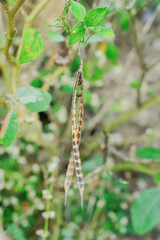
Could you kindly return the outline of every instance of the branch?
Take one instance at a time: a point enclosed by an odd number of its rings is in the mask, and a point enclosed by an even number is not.
[[[91,172],[84,178],[86,180],[84,181],[90,180],[94,177],[92,176],[102,173],[102,171],[106,170],[106,172],[114,172],[112,173],[123,171],[130,171],[137,172],[148,175],[153,177],[157,172],[156,170],[150,169],[150,165],[148,168],[146,163],[141,164],[133,162],[125,162],[117,164],[115,166],[111,168],[107,168],[107,166],[105,164],[97,168]]]
[[[10,14],[13,16],[15,16],[16,13],[23,4],[25,1],[26,0],[18,0],[14,5],[10,11]]]
[[[67,70],[66,66],[63,66],[59,68],[52,74],[51,74],[47,80],[44,84],[42,88],[43,90],[48,91],[51,84],[52,82],[53,84],[53,80],[55,85],[56,83],[56,79]]]
[[[136,15],[137,15],[141,14],[144,9],[149,5],[154,2],[152,1],[154,0],[149,0],[145,2],[139,9],[136,13]]]
[[[13,38],[16,32],[16,30],[14,26],[15,22],[15,15],[19,8],[21,7],[25,0],[18,0],[15,4],[11,9],[9,9],[8,4],[2,0],[0,0],[1,4],[2,3],[5,8],[6,12],[8,16],[8,30],[7,37],[5,45],[3,49],[3,52],[6,57],[8,60],[12,65],[16,65],[16,61],[14,57],[11,54],[10,56],[9,50],[13,40]]]
[[[131,16],[133,27],[134,46],[135,47],[139,62],[140,67],[141,69],[140,82],[137,88],[137,106],[140,107],[142,103],[141,96],[141,89],[143,82],[145,78],[147,68],[144,58],[142,50],[142,47],[139,41],[137,31],[136,20],[136,16],[132,9],[129,11]]]
[[[154,63],[147,67],[147,71],[149,71],[153,68],[157,66],[160,62],[160,59],[158,59],[158,60],[154,62]]]
[[[123,163],[125,162],[117,164],[111,169],[110,170],[110,171],[115,172],[120,171],[124,171],[129,170],[138,172],[152,176],[153,176],[158,172],[154,170],[146,167],[146,164],[142,164],[131,162],[127,162]]]
[[[33,9],[33,10],[26,19],[27,26],[30,27],[33,22],[39,14],[44,7],[51,1],[49,0],[41,0],[39,4],[34,8],[36,9]]]
[[[143,110],[147,109],[159,103],[160,103],[160,96],[157,96],[157,97],[149,99],[148,101],[144,102],[142,107],[141,108],[137,107],[135,107],[128,111],[123,113],[117,117],[116,118],[115,120],[108,124],[109,125],[105,127],[106,132],[107,131],[112,131],[116,128],[128,121],[138,114],[140,112]]]
[[[9,10],[8,5],[6,1],[0,0],[1,4],[5,7],[6,10]]]

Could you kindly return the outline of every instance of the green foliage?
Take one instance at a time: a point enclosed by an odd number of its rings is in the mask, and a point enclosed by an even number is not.
[[[160,189],[158,188],[150,188],[140,193],[140,194],[137,200],[133,205],[131,208],[131,214],[132,222],[135,233],[141,235],[146,233],[152,230],[160,221],[160,216],[159,212],[160,206]]]
[[[41,88],[43,86],[43,82],[40,78],[37,78],[33,79],[31,83],[29,84],[34,87]]]
[[[75,73],[77,70],[78,72],[78,70],[80,66],[80,58],[79,57],[75,57],[71,63],[70,65],[70,69],[71,73]]]
[[[142,158],[151,159],[160,160],[160,149],[158,149],[150,147],[145,147],[147,148],[141,148],[137,150],[137,156],[141,157]]]
[[[73,87],[67,84],[62,84],[60,88],[61,90],[70,94],[74,93],[73,92]]]
[[[154,179],[153,179],[155,184],[159,184],[160,182],[160,171],[158,172],[154,175]]]
[[[30,111],[35,112],[42,112],[47,110],[49,106],[49,104],[51,100],[51,95],[47,92],[42,89],[40,89],[30,86],[23,88],[19,88],[17,91],[17,97],[20,102],[26,105],[26,106]]]
[[[75,18],[80,21],[83,21],[86,14],[86,10],[84,6],[79,3],[75,2],[76,1],[71,1],[71,11]]]
[[[137,89],[140,83],[140,80],[138,79],[134,80],[136,81],[131,82],[130,87],[134,89]]]
[[[88,28],[94,32],[99,34],[107,38],[110,38],[115,36],[113,31],[112,28],[108,29],[105,29],[105,28],[101,26],[97,26],[96,28],[92,27]]]
[[[105,8],[97,8],[92,10],[88,12],[84,19],[84,23],[86,26],[87,27],[94,27],[98,25],[103,19],[106,15],[108,11],[107,12],[107,7],[103,7]]]
[[[106,71],[100,68],[98,68],[96,67],[93,72],[93,75],[91,79],[93,81],[102,80],[103,79],[103,75],[105,72]]]
[[[3,125],[0,132],[0,143],[4,145],[5,148],[6,146],[6,148],[10,146],[13,142],[17,134],[18,130],[17,114],[12,110],[8,112],[3,123]]]
[[[84,91],[84,104],[86,105],[90,105],[91,104],[92,96],[91,91],[90,91],[86,89]]]
[[[15,2],[15,0],[9,0],[7,1],[10,6],[14,4]]]
[[[122,10],[120,13],[121,19],[120,20],[120,24],[121,28],[123,31],[127,31],[129,29],[130,25],[130,20],[131,22],[130,15],[126,10]]]
[[[17,227],[14,223],[13,225],[9,225],[7,229],[7,233],[12,236],[14,240],[26,240],[26,236],[25,238],[23,230],[19,227]]]
[[[72,29],[68,44],[69,45],[73,44],[80,41],[84,35],[86,31],[85,27],[82,25],[80,24],[82,23],[77,23]]]
[[[139,9],[140,8],[145,4],[146,0],[140,0],[142,1],[136,0],[135,3],[136,8]]]
[[[117,63],[117,60],[119,56],[119,52],[117,47],[116,47],[114,43],[109,43],[108,45],[105,53],[107,58],[111,60],[112,60],[113,63]]]
[[[96,167],[101,166],[103,163],[103,156],[98,154],[96,155],[95,155],[92,157],[88,159],[86,159],[86,160],[83,164],[83,171],[87,173],[96,169]]]
[[[30,29],[27,29],[24,35],[23,39],[23,43],[21,51],[18,62],[20,64],[32,61],[38,58],[42,53],[44,49],[44,46],[43,39],[40,33],[37,29],[33,28],[28,28]]]

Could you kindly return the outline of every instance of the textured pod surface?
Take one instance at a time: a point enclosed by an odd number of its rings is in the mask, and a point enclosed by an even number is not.
[[[84,103],[84,95],[83,76],[82,69],[80,69],[77,74],[76,81],[73,94],[72,103],[72,110],[71,114],[72,118],[72,148],[71,157],[70,157],[66,175],[65,184],[64,183],[65,193],[65,203],[66,205],[67,198],[67,194],[71,184],[74,171],[74,167],[75,167],[77,180],[81,196],[81,204],[83,207],[83,195],[84,185],[82,169],[80,157],[79,148],[81,132],[83,115]],[[80,97],[79,113],[78,118],[78,122],[77,124],[76,117],[76,97]],[[81,93],[79,96],[77,93],[77,86],[81,84]]]

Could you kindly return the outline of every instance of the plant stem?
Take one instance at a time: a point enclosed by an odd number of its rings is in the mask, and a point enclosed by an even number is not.
[[[51,199],[47,199],[46,202],[45,208],[45,212],[49,212],[51,209]],[[44,232],[48,232],[49,230],[49,219],[47,218],[45,219],[44,228]],[[49,193],[49,195],[53,193],[52,192],[54,183],[55,182],[50,183],[48,191]],[[43,240],[46,240],[47,237],[43,237]]]
[[[62,14],[62,23],[64,28],[67,33],[71,32],[70,31],[70,25],[66,25],[68,24],[65,23],[66,15],[68,16],[68,14],[69,8],[71,4],[69,0],[68,4],[67,2],[65,2],[65,6],[63,11]],[[69,22],[67,19],[67,23],[69,24]]]
[[[13,38],[16,32],[16,30],[14,26],[15,24],[15,16],[16,12],[17,12],[24,2],[26,0],[18,0],[10,10],[8,6],[8,5],[1,0],[1,2],[4,6],[7,14],[8,16],[8,30],[7,37],[5,45],[3,49],[3,53],[4,53],[8,61],[14,66],[16,65],[16,63],[15,59],[11,54],[10,56],[9,50],[13,40]]]
[[[3,2],[4,1],[0,0],[0,2],[4,5],[6,12],[8,16],[8,29],[7,38],[4,46],[2,50],[8,61],[13,67],[13,73],[18,67],[19,70],[19,67],[17,65],[15,57],[10,54],[9,51],[14,37],[16,32],[15,25],[15,16],[17,12],[23,4],[25,0],[19,0],[14,4],[12,8],[9,8],[8,4]],[[6,78],[8,88],[11,93],[15,93],[16,89],[16,78],[13,78],[14,74],[8,78],[8,74],[3,76],[7,77]]]
[[[80,45],[81,43],[79,41],[78,50],[78,55],[80,58]]]
[[[143,54],[142,49],[142,47],[140,43],[139,42],[137,31],[136,20],[136,16],[135,14],[131,9],[130,13],[132,21],[133,28],[132,28],[134,40],[134,47],[135,47],[138,58],[139,63],[141,71],[140,78],[140,82],[137,88],[137,98],[136,103],[137,101],[137,106],[140,107],[142,105],[141,92],[142,85],[146,75],[147,71],[147,69]]]
[[[50,25],[47,25],[43,26],[37,29],[49,28],[49,27],[62,28],[63,30],[63,26],[58,26]]]
[[[124,171],[129,170],[138,172],[143,173],[148,175],[153,176],[158,172],[154,170],[146,167],[147,166],[138,163],[132,162],[124,162],[122,163],[117,164],[111,169],[109,169],[113,172],[120,171]]]
[[[30,27],[31,26],[33,22],[39,14],[44,7],[51,1],[49,0],[41,0],[37,6],[33,9],[31,13],[27,16],[26,21],[27,27]]]

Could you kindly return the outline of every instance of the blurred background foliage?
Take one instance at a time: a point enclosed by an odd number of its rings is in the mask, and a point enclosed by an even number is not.
[[[81,55],[84,61],[85,97],[85,108],[80,150],[85,181],[84,209],[80,208],[80,198],[75,179],[72,187],[69,191],[67,206],[64,206],[64,180],[71,149],[71,121],[70,116],[72,95],[76,73],[80,64],[77,54],[78,44],[67,46],[68,37],[66,32],[57,32],[51,28],[44,28],[40,30],[44,38],[45,50],[41,57],[31,63],[23,64],[17,82],[18,87],[23,87],[29,85],[49,91],[52,97],[51,103],[47,111],[39,113],[32,113],[19,103],[15,105],[19,123],[19,129],[18,136],[13,145],[6,149],[0,145],[0,225],[13,240],[31,240],[40,239],[63,240],[151,240],[160,240],[160,162],[160,122],[159,118],[160,108],[159,54],[160,50],[160,0],[116,0],[112,1],[82,0],[78,1],[85,6],[88,11],[93,8],[105,6],[109,7],[109,13],[100,25],[107,27],[112,27],[115,34],[114,38],[108,39],[94,33],[85,46],[81,47]],[[41,12],[33,23],[33,27],[40,28],[46,24],[53,24],[55,18],[60,17],[64,6],[64,0],[51,0]],[[17,30],[11,50],[12,54],[16,52],[21,40],[24,11],[28,14],[35,8],[38,1],[25,1],[22,11],[18,12],[15,23]],[[6,94],[10,92],[10,83],[6,76],[12,73],[12,67],[0,52],[0,92]],[[4,8],[0,5],[0,44],[3,45],[7,28],[7,20]],[[0,94],[0,118],[1,124],[7,112],[8,105]],[[10,5],[14,4],[15,0],[7,0]]]

